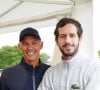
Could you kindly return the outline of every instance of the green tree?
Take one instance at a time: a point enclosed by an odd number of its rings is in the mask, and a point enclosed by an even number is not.
[[[1,48],[0,51],[0,68],[3,68],[14,65],[19,62],[21,57],[22,57],[22,55],[20,51],[17,46],[5,46]]]
[[[100,51],[99,49],[98,53],[99,59],[100,57]]]
[[[6,68],[7,67],[12,66],[20,62],[21,58],[22,58],[22,54],[18,47],[16,46],[5,46],[1,48],[0,51],[0,69]],[[41,53],[40,56],[42,62],[46,63],[47,61],[50,57],[45,53]]]
[[[49,56],[45,53],[41,53],[40,56],[40,58],[43,63],[47,63],[47,60],[51,57]]]

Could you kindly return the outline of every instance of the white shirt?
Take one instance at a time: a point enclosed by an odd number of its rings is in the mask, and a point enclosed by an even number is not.
[[[62,62],[54,66],[49,68],[46,72],[40,85],[38,89],[39,90],[100,90],[100,62],[95,60],[93,60],[86,58],[76,55],[73,59],[66,61],[62,60]],[[73,89],[76,88],[78,89]]]

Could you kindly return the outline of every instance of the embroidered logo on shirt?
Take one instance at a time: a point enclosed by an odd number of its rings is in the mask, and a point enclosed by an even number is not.
[[[71,89],[75,90],[76,89],[80,89],[79,85],[78,87],[77,84],[73,84],[71,87]]]

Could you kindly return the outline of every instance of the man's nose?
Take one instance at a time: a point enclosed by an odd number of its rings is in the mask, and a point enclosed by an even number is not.
[[[69,43],[71,40],[72,39],[68,36],[66,36],[65,41],[67,43]]]
[[[28,45],[28,49],[30,50],[34,48],[33,47],[30,43],[30,45]]]

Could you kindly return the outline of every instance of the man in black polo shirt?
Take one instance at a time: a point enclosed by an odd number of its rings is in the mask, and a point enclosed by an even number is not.
[[[30,27],[26,28],[20,32],[19,41],[19,42],[18,46],[21,51],[23,55],[23,57],[20,63],[12,67],[10,67],[6,69],[4,69],[1,75],[0,80],[0,90],[37,90],[37,88],[40,83],[42,79],[43,75],[45,72],[50,66],[42,63],[40,60],[39,56],[40,52],[40,50],[41,50],[43,46],[43,41],[42,43],[41,38],[37,30]]]

